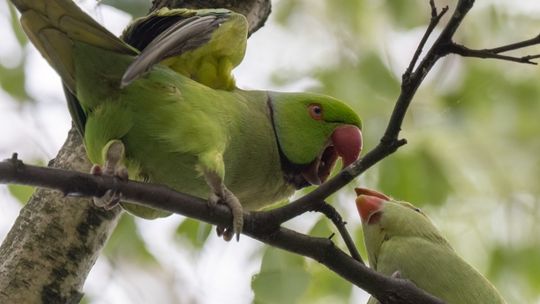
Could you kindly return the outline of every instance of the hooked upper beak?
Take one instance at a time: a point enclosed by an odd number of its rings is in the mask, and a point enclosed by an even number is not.
[[[338,158],[341,156],[344,168],[348,166],[358,159],[362,149],[362,133],[358,127],[351,125],[343,125],[334,130],[327,145],[314,161],[307,166],[301,173],[306,181],[313,185],[318,185],[324,182],[328,177]]]

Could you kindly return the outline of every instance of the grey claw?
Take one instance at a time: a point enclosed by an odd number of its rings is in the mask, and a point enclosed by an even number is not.
[[[122,195],[120,192],[115,191],[111,190],[107,190],[103,196],[99,197],[93,197],[93,201],[96,206],[108,210],[112,209],[118,205],[121,199]]]

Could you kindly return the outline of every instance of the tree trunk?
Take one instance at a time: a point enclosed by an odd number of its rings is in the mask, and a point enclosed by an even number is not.
[[[120,207],[107,211],[94,207],[90,199],[67,197],[57,191],[38,189],[21,211],[18,218],[0,247],[0,303],[78,303],[82,296],[81,289],[88,273],[98,257],[100,251],[114,228],[121,213]],[[73,128],[69,133],[66,141],[56,157],[49,165],[53,167],[89,172],[90,165],[78,133]]]
[[[0,247],[0,303],[78,303],[82,296],[81,290],[85,280],[117,222],[122,212],[120,208],[107,211],[94,207],[90,199],[67,197],[57,191],[38,189],[21,211],[19,216]],[[151,10],[166,6],[199,8],[210,7],[224,7],[247,15],[251,34],[263,25],[270,12],[270,0],[219,0],[211,1],[155,0]],[[91,165],[88,160],[79,134],[73,128],[69,133],[65,143],[54,160],[50,162],[49,166],[85,172],[89,172]]]

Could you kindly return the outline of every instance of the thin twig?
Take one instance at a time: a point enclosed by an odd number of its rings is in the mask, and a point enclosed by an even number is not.
[[[534,59],[539,58],[540,55],[529,55],[520,57],[500,54],[500,50],[499,52],[488,49],[479,50],[471,49],[462,45],[455,43],[451,43],[448,47],[449,52],[455,54],[465,57],[470,57],[486,59],[495,59],[514,62],[536,65],[538,63],[530,60]],[[540,40],[536,42],[536,43],[540,43]],[[519,44],[513,44],[514,46]]]
[[[325,202],[324,202],[317,211],[322,213],[332,221],[338,230],[350,253],[352,258],[363,264],[365,264],[362,259],[353,240],[352,239],[345,226],[347,223],[343,221],[343,218],[333,206]]]
[[[540,44],[540,35],[538,35],[530,39],[510,44],[490,49],[484,49],[483,51],[494,53],[501,53],[505,52],[519,49],[535,45]]]
[[[407,81],[408,81],[413,70],[416,65],[417,61],[420,56],[427,41],[429,37],[444,15],[448,10],[448,6],[445,6],[439,14],[435,5],[434,0],[430,0],[431,13],[431,17],[430,22],[416,50],[410,63],[402,77],[402,85],[406,85]]]

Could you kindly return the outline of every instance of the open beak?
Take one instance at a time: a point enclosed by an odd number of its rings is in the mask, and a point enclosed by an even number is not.
[[[358,127],[351,125],[344,125],[335,129],[330,138],[328,143],[318,157],[304,169],[301,173],[306,181],[313,185],[319,185],[327,180],[333,167],[338,158],[342,157],[343,169],[352,163],[357,160],[362,149],[362,135],[360,130]]]
[[[361,219],[364,224],[372,224],[377,223],[380,219],[381,211],[385,202],[390,200],[389,197],[383,194],[376,191],[364,188],[354,188],[357,195],[356,201],[356,205]]]

